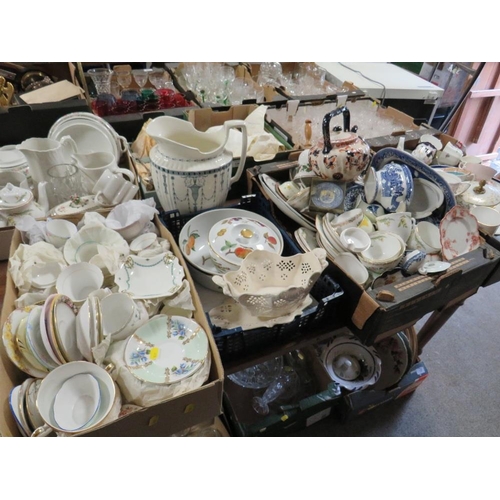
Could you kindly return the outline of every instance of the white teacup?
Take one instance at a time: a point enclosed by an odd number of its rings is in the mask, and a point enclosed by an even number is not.
[[[310,189],[311,188],[307,187],[300,190],[299,192],[288,199],[288,204],[299,212],[307,207],[309,202]]]
[[[497,230],[500,226],[500,213],[495,209],[491,207],[479,206],[475,206],[470,209],[470,213],[477,219],[479,229],[484,233],[490,235],[494,235]]]
[[[438,163],[442,165],[457,166],[461,160],[464,155],[461,149],[454,145],[450,142],[448,142],[441,151],[436,154],[436,158]]]
[[[441,251],[440,232],[439,227],[427,221],[422,221],[415,225],[414,225],[407,243],[407,248],[410,250],[422,250],[428,254],[433,254],[440,253]]]
[[[86,262],[80,262],[64,268],[57,278],[56,285],[57,292],[67,296],[76,304],[81,304],[87,299],[90,293],[101,288],[104,281],[104,276],[100,268],[93,264]]]
[[[431,164],[438,150],[434,145],[429,142],[420,142],[411,153],[414,157],[426,164],[429,165]]]
[[[70,238],[78,232],[77,226],[69,221],[62,219],[49,219],[46,224],[45,228],[46,234],[46,240],[57,248],[62,247],[66,242]]]
[[[37,405],[41,418],[44,420],[45,424],[34,431],[32,435],[33,437],[49,435],[52,431],[71,433],[87,431],[95,427],[103,421],[110,412],[112,408],[116,393],[116,386],[109,372],[113,368],[105,369],[94,363],[86,361],[74,361],[61,365],[54,369],[43,379],[38,392],[37,399]],[[53,409],[55,400],[59,392],[65,383],[73,377],[82,374],[90,374],[97,380],[99,388],[100,399],[100,403],[95,413],[90,419],[82,428],[70,430],[61,427],[55,418]],[[70,398],[65,397],[65,400],[74,402],[77,396]]]

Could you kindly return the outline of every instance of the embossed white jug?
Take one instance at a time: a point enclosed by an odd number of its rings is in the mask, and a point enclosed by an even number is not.
[[[243,171],[247,148],[247,135],[246,124],[241,120],[226,121],[221,129],[215,132],[200,132],[189,122],[182,119],[168,116],[162,116],[152,120],[145,131],[157,142],[150,152],[151,175],[159,201],[165,211],[178,210],[181,215],[195,213],[199,211],[220,206],[225,202],[231,185],[239,180]],[[239,164],[236,173],[232,176],[232,153],[225,148],[230,128],[240,128],[242,133],[242,146]]]
[[[15,147],[22,152],[27,158],[30,175],[36,183],[50,181],[47,173],[50,168],[55,165],[71,163],[71,154],[77,153],[77,146],[74,140],[69,136],[63,136],[60,141],[48,138],[30,138]]]

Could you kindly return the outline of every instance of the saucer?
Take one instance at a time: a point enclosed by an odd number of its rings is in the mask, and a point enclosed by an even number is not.
[[[292,322],[295,317],[300,314],[313,303],[314,300],[309,294],[293,313],[279,317],[266,319],[254,316],[243,306],[233,299],[229,297],[220,305],[210,310],[208,314],[213,325],[228,330],[236,328],[240,328],[243,330],[248,330],[265,327],[271,327],[278,324],[284,324]]]
[[[129,339],[126,344],[124,356],[125,364],[130,373],[140,380],[156,384],[170,384],[184,379],[193,375],[205,363],[209,350],[207,334],[197,322],[191,319],[179,316],[170,316],[160,315],[151,319],[137,330]]]
[[[425,263],[419,268],[418,272],[423,275],[439,273],[446,271],[451,265],[449,262],[439,261],[431,261]]]

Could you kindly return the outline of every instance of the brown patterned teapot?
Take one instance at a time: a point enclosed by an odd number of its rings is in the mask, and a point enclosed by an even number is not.
[[[317,144],[309,149],[309,164],[316,175],[322,178],[342,182],[349,182],[355,180],[366,168],[370,161],[370,147],[363,139],[356,134],[357,126],[350,130],[350,113],[345,105],[330,112],[324,117],[322,126],[323,138],[319,140]],[[331,118],[343,113],[343,129],[337,126],[330,135],[330,124]]]

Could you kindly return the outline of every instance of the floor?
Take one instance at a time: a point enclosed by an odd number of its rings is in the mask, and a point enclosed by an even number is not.
[[[477,294],[468,299],[465,303],[426,346],[421,357],[429,372],[429,376],[414,393],[399,400],[390,402],[346,423],[341,423],[333,417],[327,418],[291,436],[306,436],[385,437],[400,436],[459,437],[466,436],[485,437],[500,436],[499,410],[500,406],[500,372],[498,365],[500,346],[500,333],[497,320],[500,309],[500,283],[480,289]],[[0,306],[4,295],[6,262],[0,262]]]

